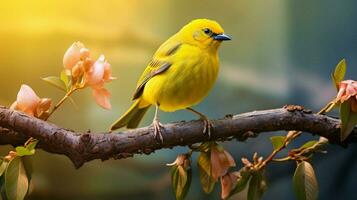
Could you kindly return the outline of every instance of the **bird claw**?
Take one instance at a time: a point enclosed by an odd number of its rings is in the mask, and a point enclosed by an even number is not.
[[[155,138],[160,140],[161,143],[163,143],[163,138],[161,128],[162,130],[163,126],[159,121],[158,119],[154,119],[153,124],[152,124],[154,128],[154,134]]]
[[[211,130],[213,127],[213,125],[211,121],[207,118],[201,118],[202,121],[203,119],[204,126],[203,130],[203,134],[207,134],[209,139],[211,138]]]

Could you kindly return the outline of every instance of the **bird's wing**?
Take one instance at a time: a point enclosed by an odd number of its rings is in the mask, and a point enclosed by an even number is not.
[[[133,96],[133,100],[139,98],[142,94],[146,84],[151,78],[168,70],[172,64],[171,59],[170,59],[179,49],[182,44],[180,43],[173,43],[169,41],[167,41],[160,47],[154,55],[153,58],[144,71],[140,78],[138,82],[137,87]]]

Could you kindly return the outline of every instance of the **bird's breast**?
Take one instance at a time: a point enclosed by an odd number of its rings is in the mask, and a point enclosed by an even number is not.
[[[208,93],[214,84],[216,80],[219,68],[218,59],[216,55],[204,54],[202,53],[198,56],[192,55],[188,55],[175,59],[170,68],[164,73],[153,77],[147,84],[144,89],[143,98],[152,104],[159,104],[160,108],[165,111],[173,111],[186,108],[194,105],[200,102]]]

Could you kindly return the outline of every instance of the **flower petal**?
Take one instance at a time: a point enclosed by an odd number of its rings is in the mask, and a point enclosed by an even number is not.
[[[355,89],[352,85],[353,84],[349,84],[348,86],[347,84],[346,93],[347,95],[351,96],[355,95],[357,91]]]
[[[337,101],[340,101],[343,95],[344,97],[346,89],[345,87],[340,87],[339,92],[338,90],[337,98],[336,96]]]
[[[24,84],[23,84],[20,89],[20,90],[17,95],[17,108],[22,111],[30,115],[34,115],[34,114],[36,111],[38,104],[39,106],[40,99],[32,89],[32,88]]]
[[[80,50],[80,58],[81,60],[85,60],[85,59],[90,57],[90,53],[89,49],[85,48],[84,49],[84,45]]]
[[[103,88],[93,88],[92,93],[95,100],[97,104],[104,108],[105,109],[111,109],[111,105],[109,100],[111,95],[110,94],[110,93],[107,89]]]
[[[104,72],[105,64],[105,58],[102,54],[94,64],[92,68],[87,75],[88,77],[87,82],[88,80],[87,84],[91,86],[94,85],[101,84],[103,81]]]
[[[18,110],[17,104],[16,100],[12,105],[11,103],[10,110]]]
[[[76,42],[72,44],[65,53],[63,59],[63,64],[66,69],[72,69],[80,59],[81,54],[80,52],[83,47],[84,49],[84,45],[80,42]]]
[[[110,81],[115,79],[116,78],[112,77],[112,74],[111,65],[106,61],[104,65],[104,73],[103,77],[104,81]]]
[[[343,84],[347,84],[345,85],[351,84],[356,81],[350,80],[345,80],[340,82]]]

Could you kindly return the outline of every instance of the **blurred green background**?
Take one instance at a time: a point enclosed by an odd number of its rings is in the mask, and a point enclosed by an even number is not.
[[[275,0],[267,1],[229,0],[189,1],[141,0],[71,1],[67,0],[57,1],[23,0],[1,1],[0,3],[0,105],[8,106],[14,101],[21,84],[28,84],[42,97],[50,97],[56,101],[63,96],[63,93],[41,81],[40,77],[59,74],[62,69],[62,57],[67,48],[75,41],[82,41],[95,57],[104,54],[113,67],[113,73],[118,79],[107,85],[112,93],[112,110],[106,111],[97,106],[91,96],[90,90],[77,92],[74,96],[78,109],[67,103],[52,117],[50,121],[64,127],[80,131],[92,130],[97,131],[107,130],[109,125],[130,106],[137,79],[159,45],[192,19],[199,18],[208,18],[217,20],[234,40],[222,44],[220,51],[221,69],[217,84],[208,97],[196,108],[205,113],[211,118],[222,118],[225,114],[280,107],[286,104],[299,104],[316,111],[336,94],[329,77],[339,59],[346,58],[348,63],[348,78],[357,79],[357,2],[352,0],[339,1],[327,0],[307,1],[293,1]],[[176,148],[172,150],[161,150],[149,156],[137,156],[126,160],[92,161],[76,171],[67,157],[39,151],[34,160],[33,188],[30,199],[174,199],[170,184],[169,168],[164,165],[173,161],[178,153],[185,152],[187,148]],[[313,161],[319,181],[321,199],[353,199],[354,189],[357,182],[357,172],[356,145],[345,149],[330,145],[328,155],[316,155]],[[266,199],[294,199],[291,181],[295,163],[273,164],[268,167],[269,188],[262,198]],[[255,150],[265,156],[272,150],[268,138],[271,134],[263,134],[257,138],[243,142],[228,142],[223,145],[234,155],[240,168],[239,159],[243,156],[251,157]],[[214,194],[206,196],[200,188],[197,169],[193,168],[195,176],[187,199],[218,199],[220,190],[217,184]],[[160,117],[165,122],[195,119],[190,113],[183,111],[172,113],[162,113]],[[142,126],[149,125],[153,115],[152,110],[145,118]],[[299,145],[311,137],[308,133],[295,144]],[[1,146],[0,152],[3,156],[12,148]]]

